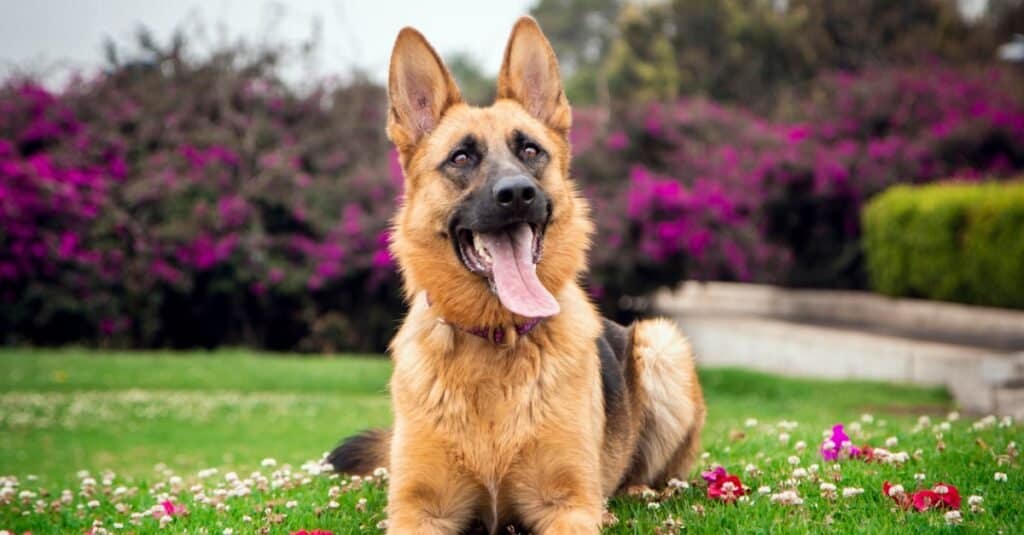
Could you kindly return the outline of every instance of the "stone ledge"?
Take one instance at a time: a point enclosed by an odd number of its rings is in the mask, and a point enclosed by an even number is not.
[[[1019,311],[922,300],[893,298],[865,292],[791,289],[752,284],[690,281],[679,286],[675,291],[664,290],[655,294],[654,305],[657,310],[670,315],[692,312],[769,317],[814,323],[856,327],[893,334],[950,341],[965,341],[967,345],[976,345],[1012,351],[1024,351],[1024,311]]]
[[[735,366],[788,375],[838,379],[864,379],[948,387],[964,410],[979,413],[996,413],[1024,417],[1024,351],[1016,347],[1016,336],[1024,337],[1024,313],[909,300],[897,300],[854,292],[787,290],[753,285],[687,283],[679,292],[661,292],[654,301],[659,312],[675,318],[693,344],[699,364],[710,366]],[[1000,343],[983,346],[959,342],[985,336],[1002,336]],[[947,331],[938,339],[923,337],[938,326]],[[917,337],[896,335],[906,329]],[[809,322],[800,321],[806,315],[818,315]],[[871,325],[863,329],[858,323]]]

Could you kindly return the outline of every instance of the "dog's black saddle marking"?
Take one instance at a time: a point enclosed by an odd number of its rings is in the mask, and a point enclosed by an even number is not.
[[[601,335],[596,342],[600,361],[602,385],[602,390],[605,402],[605,408],[606,422],[610,423],[616,420],[613,415],[622,413],[627,397],[625,375],[627,371],[629,354],[632,349],[632,326],[628,328],[608,319],[602,319],[603,327]]]

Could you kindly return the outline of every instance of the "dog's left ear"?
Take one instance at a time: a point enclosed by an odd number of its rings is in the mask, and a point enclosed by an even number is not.
[[[567,136],[571,125],[571,112],[568,101],[562,89],[557,59],[554,51],[538,24],[532,17],[525,16],[516,21],[505,50],[503,63],[499,74],[497,94],[498,99],[511,99],[517,101],[532,115],[563,136]]]

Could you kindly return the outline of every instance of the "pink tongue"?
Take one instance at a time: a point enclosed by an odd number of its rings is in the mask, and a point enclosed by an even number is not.
[[[529,224],[522,224],[510,232],[480,234],[480,238],[492,258],[492,272],[498,296],[503,306],[510,311],[521,316],[531,318],[541,318],[556,315],[560,309],[559,304],[552,295],[541,283],[536,274],[536,266],[533,262],[533,233]]]

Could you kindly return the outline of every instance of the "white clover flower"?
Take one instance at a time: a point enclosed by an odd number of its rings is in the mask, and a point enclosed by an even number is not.
[[[937,427],[941,431],[947,432],[951,430],[951,424],[947,421],[945,421],[940,423]]]
[[[778,440],[782,443],[786,444],[790,440],[790,436],[789,433],[783,432],[778,435]]]
[[[1007,480],[1007,474],[1002,472],[995,472],[994,477],[995,481],[1006,482]]]
[[[234,531],[230,528],[226,528],[222,531],[222,535],[233,535]]]
[[[647,504],[647,508],[653,510],[660,509],[661,505],[659,502],[650,502]]]
[[[885,441],[885,446],[888,448],[892,448],[898,445],[898,438],[894,436],[890,437],[888,437]]]
[[[390,476],[387,468],[383,467],[377,467],[373,472],[373,476],[380,479],[386,479]]]
[[[771,488],[768,486],[760,486],[757,490],[758,494],[765,495],[767,495],[771,493]]]
[[[848,498],[857,496],[863,494],[864,491],[863,488],[853,487],[845,487],[842,491],[842,495],[844,498]]]
[[[957,411],[952,411],[947,414],[947,420],[951,422],[956,421],[960,419],[960,413]]]
[[[848,429],[852,432],[857,432],[861,431],[862,427],[860,423],[861,422],[853,422],[848,425]]]
[[[787,460],[787,462],[791,465],[799,465],[801,461],[799,457],[797,456],[789,456]]]
[[[793,478],[797,479],[801,479],[806,478],[808,474],[806,469],[802,468],[803,467],[799,467],[794,469],[792,474]]]
[[[943,495],[948,493],[949,491],[948,487],[944,485],[938,485],[934,487],[933,491],[938,494]]]
[[[891,461],[898,464],[906,463],[910,458],[909,454],[905,451],[901,451],[890,456]]]
[[[794,421],[790,421],[782,420],[777,425],[778,428],[788,431],[791,431],[798,427],[798,423]]]
[[[161,528],[165,527],[169,524],[173,522],[173,517],[170,516],[165,514],[159,518],[159,524]]]
[[[704,460],[706,460],[710,458],[710,453],[708,452],[703,452],[701,455],[701,459]]]
[[[1007,428],[1012,426],[1013,424],[1013,418],[1010,416],[1004,416],[1000,422],[998,426],[998,427],[1003,428]]]
[[[340,507],[340,505],[337,501],[333,500],[330,500],[327,505],[329,509],[336,509]]]
[[[757,473],[759,469],[755,465],[751,464],[747,464],[744,469],[744,472],[748,474],[753,474]]]
[[[745,426],[749,428],[750,427],[754,427],[758,425],[758,420],[755,418],[747,418],[745,422]]]
[[[917,473],[914,475],[914,479],[919,482],[923,482],[926,478],[926,474],[922,473]]]
[[[904,487],[900,484],[896,484],[891,486],[887,494],[891,497],[899,496],[905,493]]]
[[[962,521],[962,516],[959,510],[954,510],[946,512],[944,516],[945,520],[948,525],[959,525]]]
[[[208,468],[198,471],[198,478],[202,479],[206,479],[215,475],[219,472],[217,468]]]
[[[819,487],[821,491],[829,492],[833,492],[837,490],[837,488],[834,484],[826,482],[822,482]]]
[[[805,441],[801,440],[802,441],[799,441],[795,444],[794,449],[798,452],[802,452],[806,449],[807,445]]]
[[[261,466],[267,468],[272,467],[276,467],[277,465],[277,461],[273,458],[264,458],[261,462]]]
[[[864,413],[861,417],[861,421],[869,424],[874,422],[874,417],[873,415],[868,413]]]
[[[968,504],[972,506],[979,505],[983,504],[983,497],[978,495],[972,495],[968,497]]]
[[[795,490],[786,490],[772,495],[770,499],[772,503],[784,505],[799,505],[803,504],[803,500]]]
[[[248,515],[243,515],[241,520],[245,523],[251,523],[252,521],[252,517]]]
[[[87,506],[94,509],[99,507],[101,503],[97,500],[91,500],[87,502]]]
[[[293,500],[291,500],[286,502],[285,507],[290,509],[294,508],[298,505],[297,501]]]
[[[676,489],[689,489],[689,483],[681,480],[677,478],[672,478],[667,482],[668,487]]]
[[[816,474],[819,470],[820,469],[819,465],[815,463],[816,464],[811,464],[808,468],[809,473],[814,474]]]

